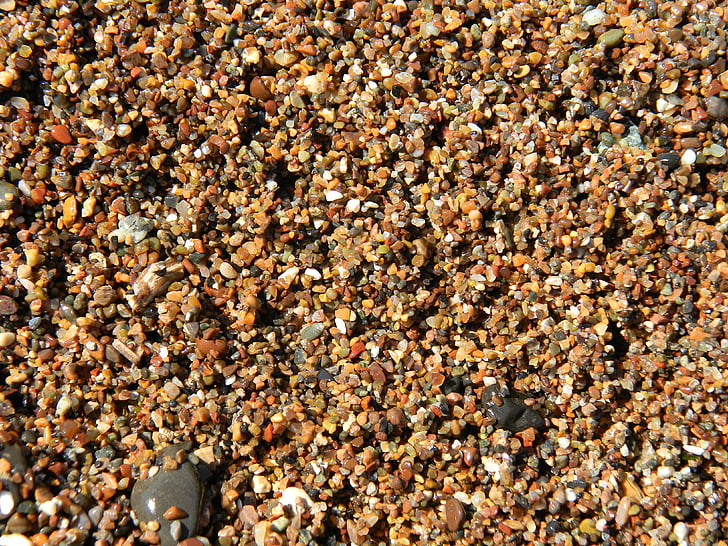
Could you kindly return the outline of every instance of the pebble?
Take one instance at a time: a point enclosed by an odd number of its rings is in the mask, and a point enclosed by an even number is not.
[[[447,528],[451,531],[457,531],[460,527],[465,516],[465,512],[462,503],[454,497],[449,497],[445,503],[445,516]]]
[[[8,490],[3,489],[0,493],[0,519],[4,519],[11,515],[14,511],[16,506],[16,500],[12,492]]]
[[[185,461],[175,470],[166,470],[162,468],[151,478],[139,479],[135,484],[132,490],[131,499],[132,508],[135,512],[138,520],[146,522],[154,521],[160,525],[158,532],[162,546],[174,546],[179,539],[190,537],[196,534],[199,520],[199,516],[203,493],[202,485],[194,465],[190,461]],[[180,536],[176,539],[172,537],[171,521],[164,516],[171,507],[176,507],[188,515],[184,518],[173,520],[180,523]],[[178,445],[164,450],[162,455],[171,456],[179,450]]]
[[[14,342],[15,344],[16,336],[13,332],[0,332],[0,348],[5,348],[11,346]]]
[[[496,385],[492,385],[484,389],[482,401],[483,407],[487,415],[496,421],[495,427],[508,430],[512,432],[519,432],[530,427],[541,429],[544,425],[544,421],[539,413],[525,404],[520,396],[510,394],[503,396],[499,396],[501,389]],[[499,401],[494,397],[500,397]]]
[[[233,279],[237,277],[238,273],[232,265],[227,262],[223,262],[220,266],[220,272],[225,278],[229,279]]]
[[[263,83],[262,79],[258,77],[254,77],[251,81],[249,89],[250,89],[250,94],[257,99],[265,101],[274,98],[268,87]]]
[[[406,422],[404,413],[401,408],[396,407],[388,409],[386,413],[386,417],[390,424],[396,427],[400,427]]]
[[[165,520],[175,520],[182,519],[188,517],[188,513],[186,512],[177,505],[173,505],[165,511],[163,516]]]
[[[130,495],[137,477],[173,473],[184,460],[149,469],[152,448],[188,437],[211,467],[211,504],[197,526],[216,543],[304,544],[347,539],[356,544],[396,541],[429,544],[513,542],[675,542],[680,531],[706,544],[719,543],[726,486],[724,338],[719,322],[725,314],[726,125],[725,14],[718,2],[641,3],[642,11],[620,3],[366,2],[170,2],[96,1],[97,17],[84,2],[0,0],[5,12],[0,59],[2,157],[0,210],[0,295],[11,299],[0,329],[16,339],[0,352],[4,392],[0,397],[0,441],[20,439],[33,457],[17,503],[10,487],[0,487],[4,524],[15,511],[32,523],[35,544],[158,542],[156,530],[165,525],[171,540],[184,538],[188,510],[177,495],[143,530],[131,528]],[[481,399],[485,377],[511,389]],[[525,407],[529,393],[539,393],[539,405]],[[185,546],[208,542],[187,537]]]
[[[272,489],[270,481],[264,476],[260,475],[252,476],[252,487],[253,491],[257,494],[262,494],[269,493]]]
[[[325,328],[324,324],[320,323],[314,323],[309,325],[308,325],[301,330],[300,335],[302,339],[311,341],[318,338],[323,332]]]
[[[181,392],[180,388],[172,381],[167,381],[163,388],[168,397],[173,400],[180,396]]]
[[[697,158],[697,155],[694,149],[689,148],[684,150],[681,157],[680,162],[683,165],[690,165],[694,164]]]
[[[73,401],[71,397],[67,395],[62,395],[58,400],[56,407],[56,416],[62,417],[69,413],[73,408]]]
[[[240,511],[238,516],[242,525],[244,529],[248,530],[253,528],[260,520],[257,512],[254,506],[250,505],[244,505]]]
[[[70,144],[73,140],[69,131],[68,128],[63,125],[57,125],[53,127],[51,132],[51,136],[58,142],[62,144]]]
[[[154,228],[154,220],[143,217],[137,214],[133,214],[124,217],[119,221],[118,228],[111,233],[111,236],[116,236],[120,242],[125,242],[129,237],[134,244],[139,243],[145,239],[150,231]]]
[[[593,8],[584,12],[582,16],[582,20],[586,23],[591,26],[595,26],[601,24],[605,17],[606,17],[606,13],[601,9],[597,8]]]
[[[0,296],[0,315],[11,315],[18,311],[18,307],[14,300],[9,296]]]
[[[184,269],[181,263],[170,260],[163,262],[156,262],[148,266],[137,278],[133,285],[134,296],[133,301],[133,308],[138,311],[146,307],[157,297],[164,293],[172,282],[179,280],[184,277]]]
[[[210,546],[210,542],[206,539],[195,537],[190,537],[179,542],[178,546]]]
[[[728,100],[715,96],[711,96],[706,99],[706,110],[708,114],[715,119],[722,120],[728,117]]]
[[[78,205],[76,200],[74,196],[70,196],[63,201],[62,217],[63,224],[66,228],[70,228],[73,224],[76,218],[78,209]]]
[[[110,286],[106,285],[100,287],[94,292],[93,297],[93,301],[100,306],[104,307],[108,305],[114,301],[117,297],[117,292]]]
[[[306,491],[297,487],[288,487],[283,491],[279,501],[280,505],[290,507],[294,513],[301,513],[312,508],[314,503]]]
[[[614,47],[620,43],[625,34],[625,32],[621,29],[610,29],[599,36],[597,41],[603,44],[607,47]]]
[[[718,158],[723,157],[726,153],[726,148],[716,143],[713,143],[703,148],[703,154],[707,156],[712,156]]]
[[[580,522],[579,526],[579,530],[583,533],[595,536],[599,536],[601,534],[596,527],[594,520],[591,518],[586,518]]]
[[[676,167],[680,165],[681,157],[678,153],[674,152],[668,152],[666,153],[662,153],[657,156],[658,161],[664,165],[666,169],[671,170],[675,169]]]
[[[8,182],[0,181],[0,211],[10,210],[19,202],[19,191],[16,186]]]
[[[325,197],[328,202],[333,202],[338,201],[338,200],[343,198],[343,194],[341,192],[334,190],[330,190],[332,191],[327,192]]]
[[[18,512],[14,512],[8,519],[5,525],[6,531],[12,533],[25,534],[32,530],[33,527],[31,523],[25,515]]]
[[[628,519],[629,515],[629,510],[632,504],[632,498],[627,496],[621,498],[616,512],[615,518],[615,522],[618,528],[622,528],[626,523]]]
[[[16,1],[14,0],[0,0],[0,10],[7,11],[11,11],[15,9],[16,7]]]
[[[687,525],[683,522],[676,522],[673,527],[673,531],[679,542],[680,541],[685,541],[689,534],[689,529]]]
[[[0,538],[0,546],[33,546],[33,542],[28,538],[21,534],[13,533],[8,534],[3,534]]]

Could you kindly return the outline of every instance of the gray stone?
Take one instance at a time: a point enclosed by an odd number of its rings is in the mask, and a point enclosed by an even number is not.
[[[127,237],[131,237],[132,242],[136,244],[145,239],[147,235],[154,227],[154,221],[150,219],[134,214],[124,217],[119,221],[118,228],[111,233],[112,236],[116,236],[121,242],[125,241]]]
[[[714,118],[720,120],[725,119],[728,115],[728,100],[715,96],[711,96],[706,99],[706,110],[709,115]]]
[[[12,209],[16,205],[18,204],[19,198],[19,191],[17,187],[12,184],[2,181],[0,181],[0,211],[4,211]]]
[[[309,340],[313,340],[319,337],[323,332],[325,328],[324,324],[320,323],[315,323],[307,326],[302,329],[300,335],[302,339]]]
[[[203,492],[203,488],[197,470],[190,461],[180,463],[174,471],[161,468],[154,476],[136,482],[132,490],[131,505],[139,522],[157,521],[160,526],[158,532],[162,546],[174,546],[178,541],[195,535],[197,531]],[[171,520],[165,519],[164,514],[174,505],[188,515],[179,519]],[[174,458],[180,448],[176,445],[164,450],[162,455]]]
[[[496,421],[495,427],[515,432],[519,432],[531,427],[541,430],[544,426],[544,421],[540,414],[526,405],[521,395],[512,393],[496,385],[491,385],[484,390],[482,400],[484,411],[488,416]]]

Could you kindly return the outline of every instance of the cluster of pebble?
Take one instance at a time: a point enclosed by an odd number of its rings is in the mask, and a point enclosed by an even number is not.
[[[52,544],[272,545],[287,544],[716,544],[728,534],[727,366],[728,82],[726,55],[728,8],[713,0],[581,1],[404,0],[156,1],[0,0],[0,546]]]

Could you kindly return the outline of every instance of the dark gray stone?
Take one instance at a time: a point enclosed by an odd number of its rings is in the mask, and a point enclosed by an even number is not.
[[[531,427],[541,430],[544,426],[544,420],[539,413],[526,405],[523,400],[523,396],[513,393],[496,385],[492,385],[484,389],[482,401],[484,411],[488,416],[496,421],[495,427],[515,432],[519,432]]]
[[[672,170],[678,167],[680,163],[681,158],[679,154],[675,152],[667,152],[658,154],[657,158],[660,163],[668,170]]]
[[[196,467],[188,460],[178,465],[175,470],[165,470],[160,465],[160,469],[153,477],[137,481],[132,490],[131,505],[136,515],[137,520],[145,522],[156,521],[160,526],[158,532],[162,546],[175,546],[178,541],[196,535],[203,495],[203,488]],[[177,520],[173,528],[173,522],[165,519],[164,514],[173,505],[186,512],[187,516]],[[173,446],[162,451],[162,465],[165,455],[175,459],[175,454],[182,448]]]
[[[706,99],[706,109],[708,114],[715,119],[722,120],[728,117],[728,101],[722,98],[715,96],[711,96]]]

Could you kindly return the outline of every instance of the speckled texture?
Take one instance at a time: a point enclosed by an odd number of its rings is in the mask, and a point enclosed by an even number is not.
[[[566,2],[280,0],[272,2],[0,0],[0,181],[0,249],[0,442],[22,446],[29,466],[17,480],[19,501],[0,531],[21,533],[35,544],[152,544],[156,533],[131,517],[131,491],[148,478],[160,449],[183,442],[210,468],[196,532],[213,544],[499,545],[504,544],[718,545],[726,537],[728,331],[728,204],[726,6],[714,0]],[[503,427],[505,411],[520,398],[543,418],[543,428]],[[493,383],[510,389],[499,407],[488,389]]]

